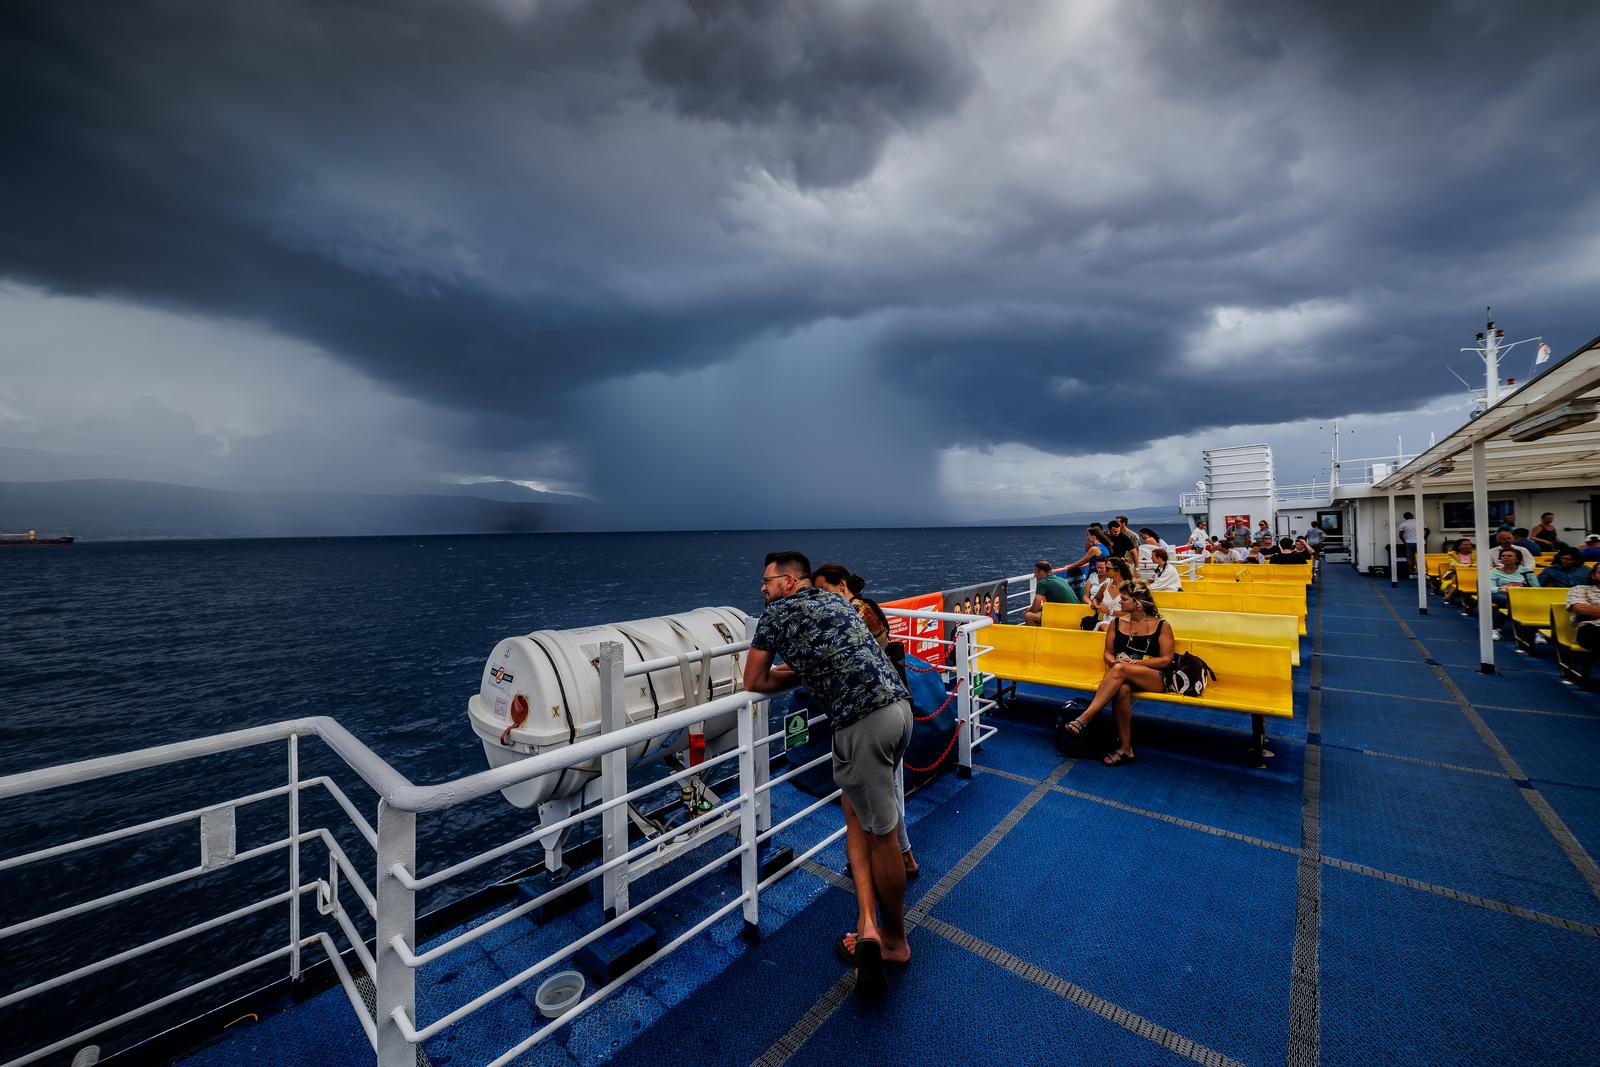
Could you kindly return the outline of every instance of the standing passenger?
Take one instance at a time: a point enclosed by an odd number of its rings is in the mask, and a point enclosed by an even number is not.
[[[887,992],[886,962],[907,964],[911,956],[904,921],[905,868],[894,831],[900,820],[895,800],[895,766],[905,757],[914,719],[908,693],[860,617],[843,598],[812,586],[809,560],[797,551],[768,553],[760,585],[767,605],[758,623],[744,669],[745,690],[771,694],[801,682],[809,688],[813,704],[831,720],[834,777],[843,794],[847,847],[858,905],[857,930],[837,939],[836,952],[856,967],[858,995],[873,1000]]]

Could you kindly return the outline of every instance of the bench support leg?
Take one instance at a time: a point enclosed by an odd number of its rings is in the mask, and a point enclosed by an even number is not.
[[[1274,757],[1274,753],[1267,747],[1268,740],[1263,714],[1252,714],[1252,740],[1250,750],[1251,755],[1255,757],[1255,765],[1258,769],[1266,767],[1266,760]]]

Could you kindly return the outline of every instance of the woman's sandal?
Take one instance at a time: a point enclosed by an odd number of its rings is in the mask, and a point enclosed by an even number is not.
[[[1118,749],[1106,755],[1102,761],[1106,766],[1111,767],[1127,764],[1135,761],[1135,756]]]
[[[1066,727],[1071,732],[1075,735],[1082,735],[1089,726],[1081,717],[1070,720]]]

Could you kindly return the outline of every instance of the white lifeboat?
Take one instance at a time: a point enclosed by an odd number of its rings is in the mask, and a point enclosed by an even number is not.
[[[490,767],[499,767],[598,734],[601,729],[598,665],[600,643],[614,640],[624,647],[624,667],[664,657],[715,649],[745,640],[749,616],[734,607],[706,607],[679,614],[565,630],[544,630],[500,640],[485,665],[479,691],[468,700],[468,717],[484,748]],[[624,698],[629,723],[637,723],[732,693],[742,686],[743,655],[719,655],[625,679]],[[564,772],[544,775],[502,791],[508,802],[525,809],[575,793],[600,773],[597,761]],[[687,748],[688,736],[680,731],[628,749],[629,764],[659,759]],[[737,715],[728,713],[705,722],[707,756],[714,756],[732,747]]]

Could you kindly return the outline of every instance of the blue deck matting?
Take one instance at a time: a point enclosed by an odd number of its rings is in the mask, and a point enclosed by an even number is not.
[[[1600,1052],[1600,697],[1560,683],[1547,648],[1525,657],[1498,643],[1499,674],[1479,672],[1476,623],[1430,599],[1430,615],[1418,615],[1414,592],[1334,566],[1312,590],[1292,722],[1268,721],[1276,757],[1262,770],[1245,757],[1248,717],[1162,704],[1135,708],[1135,764],[1107,769],[1096,758],[1112,743],[1104,721],[1071,760],[1054,750],[1048,721],[1065,694],[1024,688],[1024,700],[991,720],[1002,730],[979,750],[974,778],[941,777],[909,798],[910,830],[924,876],[911,885],[913,966],[892,976],[888,1004],[864,1009],[830,942],[855,922],[839,844],[763,895],[762,943],[747,946],[734,913],[517,1062],[562,1065],[829,1067],[838,1064],[1593,1064]],[[290,1011],[235,1031],[187,1063],[305,1065],[371,1062],[342,991],[334,990]],[[428,1019],[515,973],[595,920],[592,907],[544,926],[515,922],[419,983]],[[532,984],[427,1045],[435,1065],[486,1063],[531,1030]],[[736,890],[720,873],[657,917],[671,931]],[[838,824],[830,808],[806,821],[812,836]],[[1296,959],[1315,961],[1297,980]]]

